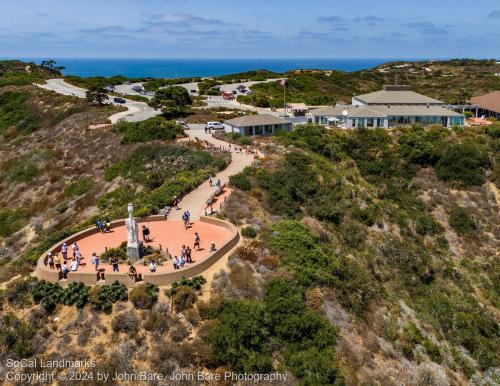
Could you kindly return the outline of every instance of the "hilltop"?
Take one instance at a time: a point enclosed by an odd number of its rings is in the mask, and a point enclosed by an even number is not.
[[[315,70],[296,70],[280,75],[288,78],[288,102],[304,102],[310,106],[327,105],[338,103],[349,103],[352,96],[380,90],[384,85],[396,83],[410,85],[414,91],[424,94],[451,104],[463,104],[472,96],[500,89],[500,64],[494,60],[452,60],[448,61],[400,62],[385,63],[373,69],[351,72]],[[279,82],[257,84],[250,88],[256,93],[251,96],[239,96],[240,101],[262,107],[281,107],[283,103],[283,88]],[[270,78],[275,76],[271,73]]]

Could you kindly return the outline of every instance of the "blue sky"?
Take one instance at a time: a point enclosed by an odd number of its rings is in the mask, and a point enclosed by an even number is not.
[[[318,0],[44,0],[2,0],[0,14],[0,57],[133,57],[156,58],[393,58],[500,57],[500,0],[494,0],[360,0],[354,1]]]

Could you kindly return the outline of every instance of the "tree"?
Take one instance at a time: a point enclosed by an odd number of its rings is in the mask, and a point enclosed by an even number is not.
[[[92,104],[95,100],[99,105],[103,105],[104,101],[109,99],[104,88],[97,86],[96,87],[92,87],[88,90],[86,92],[86,99]]]
[[[184,116],[187,112],[187,106],[191,104],[192,100],[188,92],[184,87],[178,86],[173,86],[161,89],[156,92],[154,97],[151,102],[154,106],[158,107],[162,107],[162,110],[165,116],[169,117],[180,116]]]
[[[65,67],[63,66],[55,66],[57,62],[54,60],[45,60],[41,62],[40,66],[51,70],[60,71],[65,69]]]

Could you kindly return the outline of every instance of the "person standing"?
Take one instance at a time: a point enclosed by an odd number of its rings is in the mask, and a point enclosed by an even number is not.
[[[72,245],[73,257],[74,260],[76,258],[76,254],[79,250],[79,248],[76,242],[75,241]]]
[[[113,268],[113,272],[119,272],[119,261],[117,257],[115,256],[114,255],[111,259],[111,263]]]
[[[66,243],[64,242],[62,245],[61,249],[62,257],[65,260],[67,260],[67,253],[68,247]]]
[[[177,256],[174,256],[173,263],[174,270],[180,269],[179,268],[179,260]]]
[[[177,210],[179,210],[178,203],[179,205],[179,200],[177,196],[174,196],[173,203],[173,207]]]
[[[150,232],[149,228],[145,225],[143,225],[142,228],[143,238],[144,242],[148,243],[148,242],[152,241],[150,239]]]
[[[74,259],[71,264],[71,270],[72,272],[76,272],[78,268],[79,265],[78,260]]]
[[[191,258],[192,253],[191,249],[188,245],[186,248],[186,259],[187,263],[192,263],[192,256]]]
[[[210,187],[212,187],[213,183],[212,176],[210,175],[208,179]]]
[[[54,269],[55,268],[54,261],[54,257],[51,252],[50,254],[49,252],[48,259],[47,263],[50,269]]]
[[[151,273],[155,273],[157,268],[156,262],[155,261],[151,261],[150,266],[149,264],[149,269]]]
[[[95,255],[95,270],[98,271],[98,268],[100,264],[100,260],[99,256]]]
[[[63,263],[63,265],[61,267],[61,273],[62,279],[67,279],[68,269],[67,265],[65,264],[67,263]]]
[[[196,231],[195,233],[194,242],[194,247],[192,248],[199,251],[200,249],[200,244],[201,240],[199,235]]]

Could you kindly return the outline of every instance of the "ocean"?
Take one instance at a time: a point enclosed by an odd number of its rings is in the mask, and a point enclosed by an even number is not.
[[[253,70],[264,69],[276,72],[283,72],[296,69],[309,69],[338,70],[350,72],[359,70],[372,68],[388,61],[404,60],[402,59],[108,59],[54,58],[58,65],[65,67],[64,74],[84,77],[121,75],[132,78],[142,78],[146,77],[163,78],[204,77],[225,75]],[[43,58],[20,58],[21,60],[32,61],[39,64]]]

